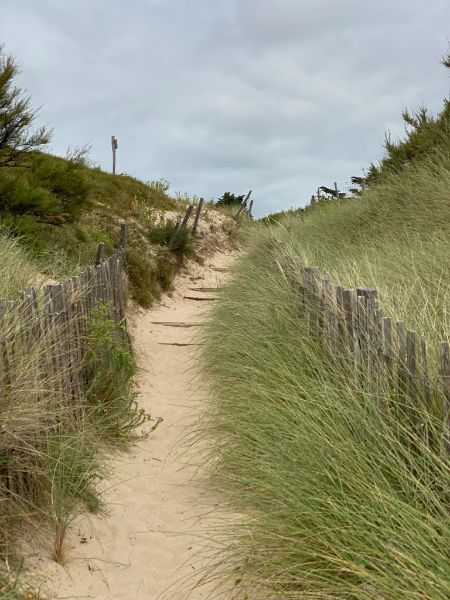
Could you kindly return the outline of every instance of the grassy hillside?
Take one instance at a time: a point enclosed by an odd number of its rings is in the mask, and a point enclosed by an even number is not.
[[[245,590],[263,587],[262,597],[372,600],[387,599],[443,600],[450,597],[450,475],[447,452],[441,443],[442,415],[431,405],[421,413],[429,437],[425,444],[407,419],[401,419],[402,399],[387,389],[380,403],[392,409],[381,412],[371,391],[335,368],[324,348],[309,336],[298,291],[285,274],[286,258],[328,271],[333,281],[351,288],[362,285],[378,288],[381,304],[392,318],[423,334],[431,347],[450,336],[450,155],[437,143],[430,152],[414,152],[406,164],[383,163],[363,196],[338,202],[323,202],[299,215],[283,215],[256,225],[246,256],[237,265],[232,282],[224,289],[205,335],[204,372],[212,381],[211,405],[198,434],[209,439],[211,479],[223,493],[230,508],[244,516],[233,531],[223,531],[215,574],[234,578],[237,598]],[[437,378],[437,363],[429,366]]]
[[[130,280],[132,298],[145,307],[165,289],[169,287],[179,258],[187,245],[176,245],[172,254],[165,248],[166,238],[171,234],[171,227],[164,224],[161,219],[161,213],[167,210],[176,211],[184,208],[167,195],[167,185],[162,182],[152,182],[147,184],[126,175],[113,175],[91,167],[76,159],[69,160],[42,153],[32,153],[27,156],[27,165],[22,168],[0,168],[0,224],[10,229],[31,252],[37,269],[53,278],[74,273],[82,266],[92,262],[99,242],[104,242],[107,254],[117,245],[120,222],[129,222],[129,234],[127,252],[127,270]],[[164,225],[165,235],[154,244],[155,230]]]

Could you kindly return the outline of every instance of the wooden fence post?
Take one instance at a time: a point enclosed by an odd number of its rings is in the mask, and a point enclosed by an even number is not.
[[[343,304],[345,320],[347,325],[348,346],[353,360],[355,352],[354,343],[354,308],[353,295],[352,290],[348,289],[343,289]]]
[[[186,227],[189,219],[190,218],[193,211],[193,205],[189,205],[187,209],[184,217],[181,223],[180,229],[182,229]]]
[[[178,217],[171,235],[168,242],[167,247],[169,251],[171,250],[176,239],[179,229],[180,231],[181,223],[181,217]]]
[[[397,367],[398,371],[398,382],[397,387],[400,392],[405,392],[406,372],[406,333],[404,325],[402,321],[397,321],[396,326],[398,342],[398,363]]]
[[[441,341],[439,344],[439,358],[440,374],[442,382],[443,396],[441,406],[441,410],[443,422],[443,435],[442,435],[444,446],[448,452],[450,449],[450,349],[448,341]]]
[[[192,233],[195,234],[196,232],[200,217],[200,215],[204,201],[204,199],[200,198],[197,208],[197,209],[192,229]]]
[[[122,223],[120,227],[120,233],[119,250],[123,253],[125,253],[127,240],[127,233],[128,227],[127,223]]]
[[[418,400],[417,387],[417,335],[415,331],[408,330],[406,334],[406,347],[407,369],[407,381],[408,403],[408,410],[412,422],[416,424],[417,418],[417,412],[416,408]]]
[[[247,204],[252,192],[252,190],[250,190],[247,195],[242,202],[235,217],[237,220],[243,210],[246,208]]]
[[[393,371],[392,343],[392,323],[390,317],[384,317],[382,320],[383,344],[383,354],[384,362],[386,366],[388,373],[389,379],[392,375]]]
[[[102,262],[103,258],[104,246],[106,245],[102,242],[100,242],[98,246],[96,255],[95,264],[97,267]]]
[[[428,365],[427,352],[427,348],[425,339],[421,336],[421,359],[422,373],[423,387],[425,406],[428,407],[430,406],[431,398],[431,393],[429,377]]]

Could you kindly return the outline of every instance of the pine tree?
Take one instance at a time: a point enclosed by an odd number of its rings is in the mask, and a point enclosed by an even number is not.
[[[30,98],[26,96],[24,90],[16,86],[14,81],[21,71],[13,56],[5,54],[3,46],[0,46],[0,167],[13,167],[21,165],[27,152],[49,143],[51,136],[51,131],[43,127],[32,130],[31,126],[37,117],[37,113],[32,107]]]

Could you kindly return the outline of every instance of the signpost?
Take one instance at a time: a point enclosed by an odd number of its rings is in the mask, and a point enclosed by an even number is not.
[[[111,142],[113,158],[113,166],[112,171],[114,175],[116,172],[116,151],[118,148],[118,142],[116,137],[115,136],[111,136]]]

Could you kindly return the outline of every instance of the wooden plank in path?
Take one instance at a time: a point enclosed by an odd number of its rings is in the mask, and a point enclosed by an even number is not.
[[[192,287],[194,288],[189,288],[190,291],[201,292],[209,292],[218,291],[222,288],[212,287]]]
[[[169,327],[187,328],[203,326],[203,324],[201,323],[191,323],[177,322],[173,322],[167,321],[169,322],[157,321],[152,321],[151,323],[155,325],[159,325]]]
[[[201,297],[187,296],[183,296],[183,299],[198,301],[214,301],[217,299],[214,297]]]
[[[159,345],[172,346],[184,347],[191,346],[201,346],[205,344],[200,343],[191,343],[171,342],[158,342]]]

